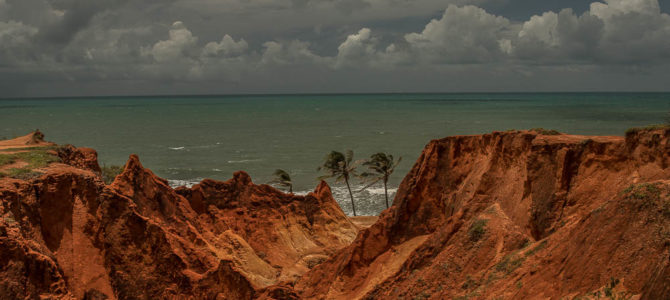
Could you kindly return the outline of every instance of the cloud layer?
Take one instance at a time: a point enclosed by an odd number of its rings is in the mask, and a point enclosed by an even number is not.
[[[440,1],[366,0],[331,1],[325,0],[245,1],[157,1],[110,0],[98,1],[76,0],[0,0],[0,96],[101,94],[118,93],[202,93],[352,91],[521,90],[528,77],[551,73],[563,75],[541,85],[549,89],[585,89],[582,84],[570,83],[573,77],[590,80],[594,88],[607,89],[607,82],[599,81],[603,74],[629,83],[628,89],[663,89],[667,84],[661,75],[670,69],[670,15],[662,11],[657,0],[608,0],[592,3],[586,11],[577,12],[571,8],[534,14],[523,20],[516,20],[484,10],[488,1],[452,1],[436,16],[430,17]],[[454,86],[441,84],[437,78],[451,79],[456,78],[481,78],[480,82]],[[231,19],[204,21],[196,16],[217,16],[217,11]],[[487,82],[501,76],[508,79],[494,84]],[[267,22],[274,20],[287,20],[285,24]],[[289,19],[298,13],[304,18]]]

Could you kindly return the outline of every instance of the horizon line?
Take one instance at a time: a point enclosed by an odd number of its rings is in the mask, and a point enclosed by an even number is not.
[[[464,92],[341,92],[327,93],[329,92],[299,93],[232,93],[228,94],[224,93],[218,94],[139,94],[113,95],[89,95],[67,96],[29,96],[7,97],[0,96],[0,100],[19,100],[64,99],[101,98],[126,98],[139,97],[148,98],[171,97],[199,97],[203,98],[210,97],[252,97],[275,96],[337,96],[360,95],[416,95],[465,94],[659,94],[670,93],[670,91],[499,91],[495,92],[485,91],[466,91]]]

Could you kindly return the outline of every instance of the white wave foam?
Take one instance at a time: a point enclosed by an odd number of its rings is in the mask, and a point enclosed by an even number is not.
[[[175,188],[183,186],[189,188],[198,183],[203,179],[183,180],[168,179],[168,184],[171,186],[169,187]]]
[[[383,187],[379,187],[381,188],[367,188],[366,190],[362,191],[361,192],[361,193],[366,192],[373,195],[384,195],[385,192]],[[388,193],[389,195],[394,194],[397,192],[397,188],[388,188]]]
[[[179,150],[183,150],[186,148],[183,146],[179,147],[168,147],[169,149],[179,151]]]

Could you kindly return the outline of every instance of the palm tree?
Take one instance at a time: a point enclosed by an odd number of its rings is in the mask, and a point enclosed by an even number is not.
[[[373,181],[362,189],[365,189],[371,186],[380,181],[383,181],[385,195],[386,205],[387,209],[389,207],[387,183],[390,176],[394,171],[399,164],[403,157],[399,157],[397,161],[395,161],[392,155],[381,152],[371,155],[370,159],[364,162],[363,165],[368,167],[371,172],[364,172],[361,177]]]
[[[352,150],[347,150],[345,155],[340,152],[335,151],[331,151],[326,157],[323,165],[317,168],[317,171],[324,170],[327,174],[318,178],[320,179],[335,178],[336,182],[343,181],[345,182],[350,195],[353,213],[356,217],[356,212],[353,194],[349,182],[350,177],[356,176],[356,168],[360,161],[352,162],[354,154]]]
[[[288,187],[289,193],[292,193],[292,181],[290,176],[289,173],[281,169],[276,169],[274,173],[273,174],[276,178],[269,182],[275,184],[285,187]]]

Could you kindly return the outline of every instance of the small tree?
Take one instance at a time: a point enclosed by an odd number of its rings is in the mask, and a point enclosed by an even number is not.
[[[400,156],[396,162],[392,155],[381,152],[371,155],[370,159],[364,162],[363,165],[368,167],[371,172],[364,172],[361,177],[372,182],[363,188],[365,189],[380,181],[384,182],[383,183],[385,195],[386,207],[387,209],[389,205],[387,184],[391,175],[402,159]]]
[[[345,155],[340,152],[335,151],[331,151],[326,157],[323,165],[317,168],[317,172],[323,170],[328,174],[319,177],[318,179],[335,178],[337,182],[344,181],[349,192],[352,206],[353,215],[356,216],[356,212],[353,194],[350,187],[349,180],[352,176],[356,176],[356,168],[360,161],[353,162],[353,150],[347,150]]]
[[[292,181],[290,175],[285,171],[281,169],[276,169],[274,173],[273,174],[275,177],[270,183],[279,185],[288,188],[288,192],[292,194]]]

